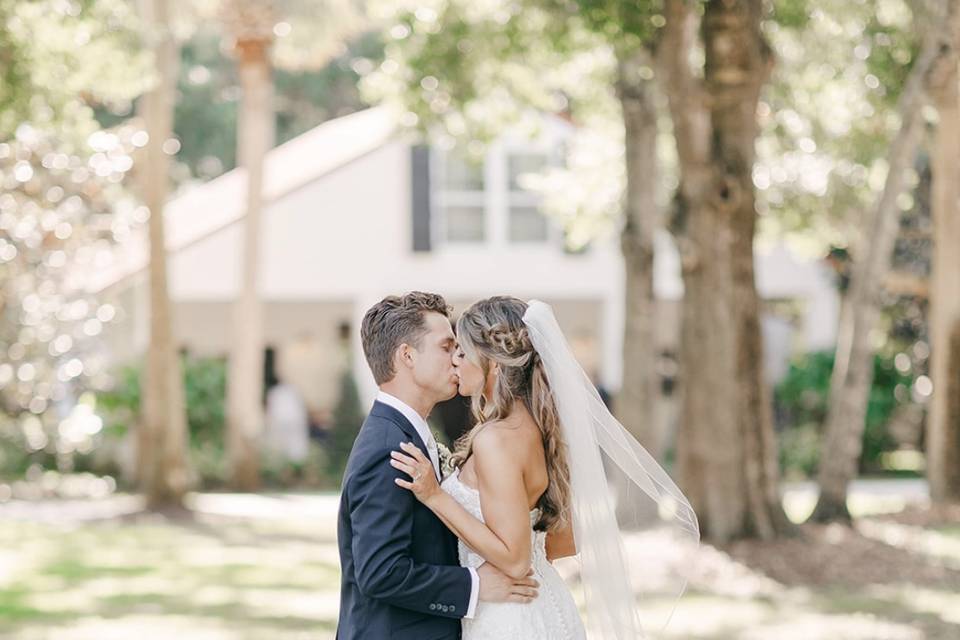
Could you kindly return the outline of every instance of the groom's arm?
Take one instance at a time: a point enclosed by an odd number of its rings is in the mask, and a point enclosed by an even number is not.
[[[367,596],[400,607],[431,615],[453,618],[470,617],[476,604],[479,582],[476,572],[461,567],[425,564],[414,561],[410,554],[413,530],[413,511],[416,500],[412,493],[397,486],[393,480],[401,475],[389,463],[391,452],[396,446],[385,446],[366,458],[350,479],[350,516],[353,532],[352,547],[359,589]]]

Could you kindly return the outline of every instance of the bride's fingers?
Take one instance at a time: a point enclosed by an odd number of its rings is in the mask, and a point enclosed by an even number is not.
[[[512,590],[512,593],[519,596],[528,598],[532,599],[537,596],[537,590],[532,588],[515,586]]]
[[[421,450],[411,443],[405,443],[400,443],[400,447],[406,452],[421,462],[425,462],[426,458]]]
[[[527,604],[533,601],[536,597],[535,595],[531,595],[511,593],[508,597],[508,602],[523,604]]]
[[[416,468],[393,459],[390,462],[391,466],[403,472],[412,477],[416,475]]]
[[[411,466],[417,466],[419,462],[417,459],[395,451],[391,451],[391,457],[395,460]]]
[[[405,465],[411,469],[420,471],[421,476],[430,471],[432,471],[432,465],[428,468],[426,463],[421,462],[397,452],[391,452],[391,464],[398,462]],[[409,475],[414,476],[415,473],[407,472]]]
[[[412,467],[426,468],[426,465],[431,464],[427,461],[412,457],[399,452],[394,451],[390,453],[392,458]]]

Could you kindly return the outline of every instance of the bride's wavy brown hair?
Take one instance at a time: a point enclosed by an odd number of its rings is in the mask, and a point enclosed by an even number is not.
[[[498,296],[477,301],[463,313],[457,323],[457,337],[466,358],[481,367],[484,377],[484,388],[494,364],[499,365],[499,373],[489,402],[480,392],[473,397],[471,403],[476,425],[458,441],[450,461],[459,469],[472,453],[474,437],[490,422],[506,419],[518,401],[522,401],[539,428],[544,449],[548,475],[548,487],[537,503],[541,515],[534,528],[540,531],[557,530],[569,522],[570,502],[570,475],[566,445],[562,433],[555,401],[539,355],[533,347],[523,318],[528,305],[518,298]]]

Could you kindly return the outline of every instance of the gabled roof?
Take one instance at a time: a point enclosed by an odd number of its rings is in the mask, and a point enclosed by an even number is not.
[[[264,167],[264,201],[267,205],[385,144],[396,131],[396,121],[386,108],[375,107],[329,121],[271,150],[266,157]],[[206,183],[187,188],[167,203],[164,213],[167,252],[172,254],[242,219],[245,214],[246,169],[236,168]],[[94,273],[85,286],[89,292],[98,292],[112,286],[147,267],[149,255],[145,227],[115,252],[113,262]]]

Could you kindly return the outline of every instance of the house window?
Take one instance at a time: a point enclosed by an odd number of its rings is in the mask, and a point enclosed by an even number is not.
[[[546,155],[541,153],[511,153],[508,158],[508,175],[510,188],[511,192],[521,192],[525,190],[522,184],[524,175],[540,173],[546,168],[548,159]]]
[[[444,241],[463,243],[486,241],[486,218],[484,165],[482,161],[472,159],[456,152],[441,154],[438,169],[438,181],[440,188],[437,193],[437,202],[440,212],[442,235]]]
[[[454,242],[482,242],[485,238],[485,221],[484,210],[483,206],[453,205],[447,204],[444,208],[444,219],[446,232],[445,239]]]
[[[460,153],[452,152],[444,155],[445,162],[443,168],[442,185],[445,190],[459,192],[475,192],[484,190],[484,183],[483,162],[478,159],[469,158]]]
[[[539,197],[524,186],[525,175],[541,173],[548,165],[548,157],[541,153],[509,153],[507,159],[507,166],[509,213],[509,242],[546,242],[549,237],[549,223],[539,207]]]
[[[541,173],[554,162],[556,150],[541,146],[513,146],[495,141],[486,149],[483,158],[476,158],[458,149],[446,150],[433,149],[431,158],[432,238],[439,243],[496,245],[533,243],[543,244],[560,241],[558,233],[543,213],[540,194],[530,189],[526,177]]]

